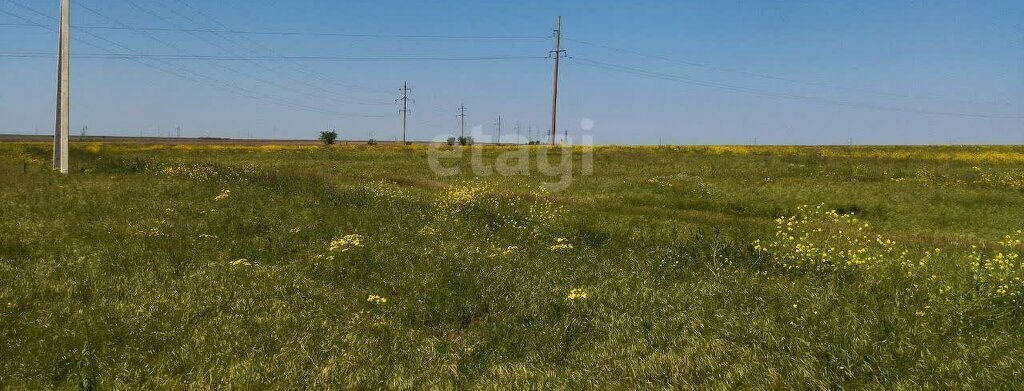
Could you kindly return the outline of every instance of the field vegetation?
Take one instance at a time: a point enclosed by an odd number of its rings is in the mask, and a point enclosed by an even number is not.
[[[593,175],[576,172],[566,191],[548,191],[545,175],[475,177],[467,153],[461,175],[439,176],[429,169],[426,146],[193,146],[81,143],[72,146],[72,173],[64,178],[48,170],[49,146],[35,143],[7,143],[0,146],[0,388],[208,389],[212,388],[557,389],[773,388],[1008,389],[1024,384],[1024,268],[1024,147],[603,147],[574,149],[574,160],[593,152]],[[485,161],[510,147],[482,147]],[[534,156],[546,157],[544,148],[530,147]]]

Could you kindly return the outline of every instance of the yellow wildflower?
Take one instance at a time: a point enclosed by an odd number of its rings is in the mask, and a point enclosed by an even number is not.
[[[220,194],[215,197],[214,198],[215,201],[222,201],[230,197],[232,191],[225,189]]]
[[[588,299],[589,295],[586,291],[580,288],[575,288],[569,291],[567,296],[568,300],[572,301],[583,300]]]
[[[572,244],[565,238],[557,238],[555,244],[550,247],[550,251],[555,251],[570,250],[574,248]]]
[[[329,246],[329,251],[345,252],[352,248],[363,247],[364,236],[357,234],[350,234],[331,242]]]

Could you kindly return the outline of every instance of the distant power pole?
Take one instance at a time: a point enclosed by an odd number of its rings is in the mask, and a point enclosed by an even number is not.
[[[502,118],[500,114],[497,118],[497,124],[496,122],[497,130],[497,145],[501,145],[501,138],[502,122]]]
[[[551,145],[556,143],[557,121],[558,82],[560,59],[562,55],[565,51],[561,49],[560,44],[562,28],[561,25],[561,16],[559,16],[554,34],[556,43],[555,50],[551,52],[554,56],[555,61],[554,70],[553,96],[552,105]]]
[[[88,130],[88,126],[83,126],[80,133],[80,138],[83,138],[87,136]]]
[[[402,102],[403,108],[399,111],[402,113],[403,123],[403,133],[402,138],[403,146],[407,141],[407,127],[408,105],[409,98],[408,97],[408,93],[410,90],[406,81],[400,91],[402,92],[403,96],[397,100]]]
[[[177,138],[181,138],[181,128],[182,127],[178,126],[176,128],[176,136]]]
[[[68,174],[69,123],[69,77],[70,25],[70,0],[61,0],[58,58],[58,71],[56,116],[54,140],[53,169],[58,170],[63,174]]]
[[[516,137],[515,136],[516,143],[519,143],[520,141],[520,133],[521,123],[520,121],[516,121],[514,128]]]
[[[563,144],[568,144],[568,131],[569,130],[565,129],[563,131]]]
[[[465,106],[464,104],[460,106],[460,114],[456,116],[461,118],[460,119],[460,137],[464,138],[465,136],[465,116],[466,118],[465,110]]]

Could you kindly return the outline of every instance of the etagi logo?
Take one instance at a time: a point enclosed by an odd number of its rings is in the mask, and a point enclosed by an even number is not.
[[[467,168],[473,175],[480,177],[498,176],[528,176],[539,175],[553,180],[543,182],[542,186],[548,191],[557,192],[568,189],[572,184],[574,175],[589,176],[594,174],[594,148],[593,137],[588,135],[573,139],[564,136],[559,145],[529,145],[531,140],[518,135],[502,136],[500,140],[495,140],[489,135],[483,134],[483,127],[478,125],[471,129],[471,134],[466,145],[452,145],[450,136],[442,135],[434,138],[427,152],[427,158],[430,169],[436,174],[442,176],[451,176],[462,175]],[[583,119],[580,124],[581,129],[588,132],[594,128],[595,122],[591,119]],[[465,161],[468,152],[469,162]]]

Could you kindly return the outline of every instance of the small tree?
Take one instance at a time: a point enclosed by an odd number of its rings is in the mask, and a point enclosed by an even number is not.
[[[336,141],[338,136],[337,132],[332,130],[333,131],[324,131],[320,132],[319,140],[325,144],[323,145],[333,145]]]

